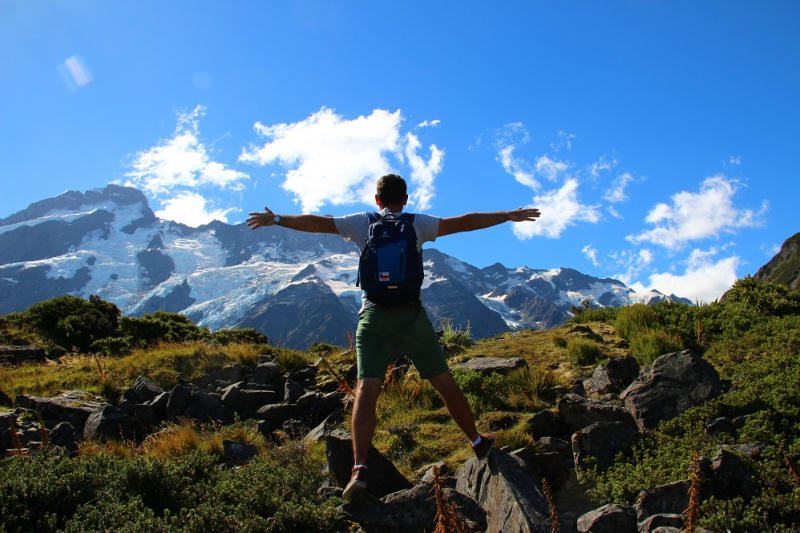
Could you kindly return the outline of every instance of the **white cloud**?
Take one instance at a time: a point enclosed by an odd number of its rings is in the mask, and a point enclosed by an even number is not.
[[[594,248],[590,245],[587,245],[582,248],[582,252],[592,263],[595,267],[599,267],[600,265],[597,259],[598,250]]]
[[[520,239],[525,239],[540,235],[550,238],[558,238],[565,229],[580,222],[597,223],[600,219],[600,214],[596,206],[590,206],[581,204],[578,199],[578,181],[573,178],[567,178],[560,189],[550,191],[534,197],[533,207],[540,208],[541,216],[536,223],[520,223],[512,225],[515,235]]]
[[[429,206],[433,195],[433,183],[435,176],[442,168],[443,151],[431,144],[431,157],[427,162],[416,154],[421,145],[414,135],[401,136],[400,129],[403,119],[400,110],[393,113],[383,110],[374,110],[370,116],[347,120],[327,108],[323,108],[306,119],[295,123],[266,126],[258,122],[254,126],[259,135],[268,138],[265,144],[244,149],[239,160],[262,166],[277,163],[288,168],[282,187],[293,195],[301,204],[303,212],[316,212],[325,204],[344,205],[359,201],[372,205],[374,201],[375,182],[382,175],[393,172],[388,156],[392,156],[402,164],[407,156],[411,166],[411,185],[416,185],[416,190],[410,190],[410,196],[420,205]]]
[[[607,206],[606,209],[614,218],[621,219],[623,218],[621,214],[612,206]]]
[[[674,250],[681,249],[690,241],[712,237],[717,237],[722,233],[733,233],[738,228],[758,226],[762,223],[761,218],[769,207],[765,200],[759,212],[734,206],[733,199],[738,189],[738,182],[721,175],[706,178],[697,193],[683,191],[671,196],[672,204],[657,204],[646,217],[646,221],[656,227],[636,235],[630,235],[625,238],[633,243],[650,242]]]
[[[598,178],[602,170],[603,171],[610,171],[612,167],[618,163],[615,159],[610,162],[606,161],[605,156],[602,156],[599,160],[589,165],[586,169],[591,177]]]
[[[426,120],[416,126],[419,128],[428,127],[434,127],[438,126],[441,122],[441,121],[437,119],[430,121]]]
[[[729,164],[734,165],[741,165],[741,156],[736,156],[738,157],[731,156],[729,160]]]
[[[737,280],[736,269],[741,263],[741,259],[735,255],[715,261],[711,258],[719,252],[716,248],[705,252],[695,248],[687,261],[687,268],[683,274],[677,275],[669,272],[652,274],[649,278],[650,286],[665,294],[673,294],[693,300],[704,302],[711,302],[722,296],[733,284]]]
[[[199,118],[205,114],[204,106],[198,106],[193,112],[179,115],[176,129],[173,137],[146,151],[138,153],[131,166],[133,170],[125,174],[130,180],[126,183],[138,188],[155,197],[172,194],[177,189],[195,189],[200,187],[213,186],[221,189],[242,190],[244,186],[242,182],[249,178],[248,174],[233,170],[220,163],[212,161],[207,149],[200,141],[198,124]]]
[[[568,165],[561,161],[551,159],[547,156],[543,155],[536,162],[536,173],[545,177],[551,181],[556,181],[562,173],[566,172]]]
[[[557,135],[559,139],[550,145],[555,151],[558,151],[565,146],[566,146],[569,151],[572,147],[572,140],[578,136],[574,134],[569,134],[562,131],[558,131]]]
[[[162,219],[176,221],[192,227],[197,227],[209,223],[214,220],[217,220],[228,223],[227,214],[237,210],[232,208],[226,209],[217,209],[209,210],[209,201],[200,194],[192,192],[181,192],[174,197],[163,201],[164,209],[155,212],[156,216]]]
[[[413,192],[409,196],[409,201],[419,211],[424,211],[430,208],[434,193],[434,184],[435,176],[442,170],[444,151],[439,149],[436,145],[430,145],[431,155],[428,161],[416,154],[421,145],[417,137],[409,132],[406,136],[406,148],[405,153],[411,168],[410,185],[414,185]]]
[[[515,144],[503,147],[499,151],[499,159],[504,168],[509,174],[513,175],[518,182],[535,190],[540,189],[540,184],[532,172],[528,171],[525,167],[525,163],[514,157],[513,153],[516,148]]]
[[[612,256],[617,262],[617,266],[623,270],[611,277],[618,279],[638,292],[646,292],[646,290],[640,290],[636,288],[639,283],[635,281],[640,275],[644,268],[651,264],[654,261],[655,257],[651,250],[644,248],[635,252],[622,251],[624,252]]]
[[[617,203],[622,202],[628,199],[625,190],[626,186],[635,178],[629,173],[623,173],[616,178],[612,183],[611,188],[607,190],[603,197],[606,200],[613,203]]]

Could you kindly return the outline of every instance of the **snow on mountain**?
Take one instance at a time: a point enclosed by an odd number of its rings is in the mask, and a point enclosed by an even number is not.
[[[356,247],[335,235],[304,234],[277,227],[253,231],[242,224],[234,226],[216,222],[196,229],[156,218],[141,191],[113,185],[84,193],[70,192],[33,204],[29,208],[0,221],[0,313],[18,312],[40,301],[66,293],[85,298],[93,294],[115,303],[124,314],[138,316],[158,310],[181,312],[201,326],[212,328],[254,327],[289,346],[304,348],[312,341],[341,343],[348,330],[355,327],[362,292],[355,286],[359,258]],[[480,269],[433,249],[424,249],[426,276],[423,286],[423,301],[434,323],[450,319],[457,328],[469,325],[478,338],[516,329],[556,327],[569,317],[571,308],[588,299],[593,305],[614,306],[668,298],[656,291],[639,295],[617,280],[594,278],[568,268],[536,270],[527,267],[509,268],[499,264]]]

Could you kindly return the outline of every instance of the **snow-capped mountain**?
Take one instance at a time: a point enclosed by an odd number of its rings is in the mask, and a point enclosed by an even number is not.
[[[37,302],[67,293],[84,298],[95,294],[116,304],[124,314],[138,316],[158,310],[183,313],[199,325],[213,329],[251,326],[286,346],[304,349],[314,341],[342,344],[349,330],[355,331],[361,291],[355,286],[358,262],[357,248],[336,235],[307,234],[276,227],[252,231],[245,224],[233,225],[217,222],[194,228],[156,218],[143,194],[135,189],[113,185],[84,193],[71,191],[33,204],[26,209],[0,221],[0,315],[23,310]],[[424,249],[426,275],[422,298],[435,325],[450,319],[456,328],[470,325],[473,335],[480,338],[522,328],[549,328],[563,323],[570,315],[570,307],[588,299],[595,305],[612,306],[668,298],[656,291],[638,295],[618,280],[594,278],[566,268],[535,270],[524,267],[510,269],[498,263],[480,270],[434,249]]]

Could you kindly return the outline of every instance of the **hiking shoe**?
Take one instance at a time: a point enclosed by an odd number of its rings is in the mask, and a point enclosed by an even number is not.
[[[354,467],[352,471],[351,479],[345,488],[342,496],[345,502],[350,502],[356,492],[366,489],[368,472],[366,467]]]
[[[492,435],[481,435],[481,440],[478,445],[471,447],[475,453],[476,457],[480,460],[486,459],[490,453],[493,447],[496,438]]]

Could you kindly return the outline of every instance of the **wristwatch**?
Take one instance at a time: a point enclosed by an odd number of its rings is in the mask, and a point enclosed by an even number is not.
[[[273,223],[277,225],[280,221],[281,219],[281,215],[275,215],[273,219]]]

